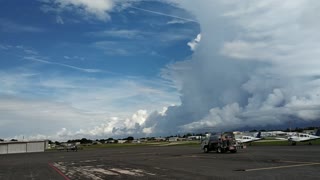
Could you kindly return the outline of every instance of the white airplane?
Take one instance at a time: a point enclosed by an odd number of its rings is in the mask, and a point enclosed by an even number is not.
[[[252,136],[240,136],[237,138],[236,139],[237,142],[242,143],[250,143],[256,141],[261,140],[261,132],[259,132],[256,137]]]
[[[288,141],[291,142],[292,145],[296,145],[297,142],[309,142],[310,146],[311,145],[311,141],[318,139],[320,139],[320,129],[318,129],[315,135],[313,135],[302,133],[296,133],[292,135],[288,138]]]
[[[275,137],[276,140],[287,140],[292,136],[297,134],[297,132],[285,132],[285,135],[281,134],[281,137]]]

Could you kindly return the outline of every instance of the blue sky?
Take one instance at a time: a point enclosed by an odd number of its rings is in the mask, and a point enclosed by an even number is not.
[[[130,135],[138,137],[147,136],[162,136],[188,132],[219,131],[236,130],[243,127],[250,128],[283,127],[287,124],[318,123],[320,115],[320,57],[319,14],[320,3],[310,0],[271,0],[261,1],[239,0],[226,1],[222,0],[168,0],[46,0],[23,1],[0,1],[0,138],[54,139],[124,137]]]
[[[36,54],[22,52],[26,49],[37,53],[37,57],[41,57],[51,62],[64,64],[85,69],[94,69],[116,75],[125,76],[132,76],[155,77],[159,74],[159,69],[169,63],[181,60],[191,55],[190,49],[186,44],[199,33],[199,27],[192,22],[180,24],[167,24],[175,18],[172,18],[150,13],[136,9],[130,8],[116,11],[109,13],[110,19],[102,20],[94,17],[86,17],[80,13],[75,13],[77,6],[72,10],[56,10],[61,12],[54,12],[55,5],[51,3],[44,3],[40,1],[25,2],[15,1],[3,1],[1,5],[1,31],[3,35],[1,38],[2,45],[17,46],[25,47],[1,53],[1,59],[10,59],[10,61],[1,62],[2,67],[9,68],[15,68],[20,65],[23,66],[32,64],[31,62],[25,61],[21,61],[21,56],[30,57]],[[185,14],[186,17],[190,16],[186,12],[172,6],[158,2],[149,3],[147,2],[140,2],[135,5],[142,8],[147,8],[165,13],[173,13],[177,10],[179,14]],[[49,66],[38,67],[40,72],[46,71],[59,72],[65,74],[73,73],[70,68],[48,65]],[[95,76],[107,76],[99,74]],[[51,10],[47,10],[50,6]]]
[[[71,1],[0,1],[0,12],[0,72],[1,76],[0,95],[3,102],[8,101],[17,105],[2,115],[2,127],[7,127],[8,131],[2,131],[1,136],[6,137],[20,135],[51,134],[63,128],[75,130],[88,127],[84,124],[96,125],[111,117],[129,117],[137,111],[141,109],[152,111],[159,110],[167,106],[180,103],[177,89],[168,81],[161,77],[161,71],[168,65],[185,59],[191,56],[192,51],[187,44],[199,34],[199,25],[195,22],[174,18],[169,16],[193,18],[188,12],[171,4],[158,1],[145,1],[129,2],[129,7],[122,7],[123,3],[117,4],[111,1],[103,1],[112,4],[112,8],[105,7],[101,12],[87,10],[85,6],[91,1],[85,1],[80,5]],[[56,107],[56,102],[70,110],[73,117],[76,112],[92,113],[99,117],[91,119],[89,114],[84,116],[82,121],[69,117],[62,112],[56,111],[60,116],[51,115],[52,106]],[[24,106],[36,106],[27,111],[34,114],[24,114]],[[26,128],[15,127],[21,122]],[[42,103],[47,104],[48,108],[40,108]],[[45,127],[50,123],[55,123],[52,128]],[[42,115],[38,111],[47,111]],[[170,16],[162,15],[156,13],[164,13]],[[68,122],[64,124],[59,121]],[[71,113],[67,110],[66,114]],[[156,11],[149,12],[145,10]]]

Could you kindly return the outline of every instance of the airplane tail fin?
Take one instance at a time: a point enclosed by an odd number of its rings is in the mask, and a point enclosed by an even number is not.
[[[257,138],[261,138],[261,131],[259,131],[256,137]]]
[[[318,136],[320,136],[320,129],[318,129],[315,135]]]

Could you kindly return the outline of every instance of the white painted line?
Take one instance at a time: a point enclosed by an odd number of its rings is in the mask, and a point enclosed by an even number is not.
[[[105,169],[99,168],[92,168],[86,171],[94,172],[98,172],[106,175],[114,176],[116,176],[120,175],[116,173]]]
[[[305,164],[316,163],[320,163],[320,162],[308,162],[294,161],[283,161],[281,160],[277,162],[293,163],[297,163],[300,164],[298,163]]]
[[[136,176],[144,176],[142,174],[130,171],[125,169],[113,168],[108,170],[114,171],[118,173],[127,175]]]
[[[320,165],[320,163],[309,163],[307,164],[290,165],[284,166],[268,167],[262,168],[248,169],[243,170],[245,171],[254,171],[267,170],[278,169],[289,168],[296,167],[309,166],[316,165]]]

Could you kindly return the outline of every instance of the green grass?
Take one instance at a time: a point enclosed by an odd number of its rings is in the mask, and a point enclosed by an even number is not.
[[[200,142],[198,141],[191,141],[187,142],[179,144],[169,145],[172,146],[200,146]]]
[[[132,143],[125,143],[123,144],[97,144],[88,146],[84,146],[82,145],[80,146],[84,149],[93,149],[108,148],[117,148],[130,147],[134,147],[149,146],[145,143],[140,143],[136,144]]]
[[[139,143],[133,143],[115,144],[99,144],[87,146],[80,146],[84,149],[92,149],[109,148],[122,148],[135,147],[152,146],[197,146],[201,143],[198,141],[188,141],[184,142],[172,142],[174,143],[166,142],[157,142]]]

